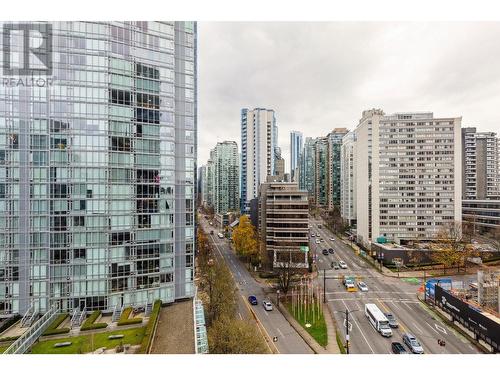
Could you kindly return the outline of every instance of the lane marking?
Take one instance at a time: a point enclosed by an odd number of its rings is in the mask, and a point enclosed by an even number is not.
[[[424,322],[437,334],[439,334],[439,332],[427,322]]]
[[[370,349],[373,355],[375,352],[369,343],[360,326],[357,322],[353,315],[351,319],[357,327],[365,341]],[[343,301],[342,301],[346,309],[348,309],[347,304]]]
[[[422,329],[414,322],[412,322],[412,325],[422,334],[424,333]]]
[[[447,335],[448,334],[445,328],[441,326],[436,323],[435,324],[436,329],[443,333]]]
[[[243,320],[243,318],[240,312],[238,312],[238,313],[240,320]]]
[[[277,332],[284,338],[285,336],[284,335],[278,327],[276,327]]]

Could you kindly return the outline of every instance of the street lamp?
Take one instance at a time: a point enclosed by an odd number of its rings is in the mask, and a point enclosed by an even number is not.
[[[344,311],[339,310],[334,312],[342,313],[345,314],[346,318],[345,320],[346,334],[346,354],[349,354],[349,313],[354,313],[352,312],[361,311],[358,309],[351,310],[349,311],[346,307],[346,310]]]

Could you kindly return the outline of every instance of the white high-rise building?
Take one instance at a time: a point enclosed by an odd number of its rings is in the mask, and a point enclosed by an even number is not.
[[[462,128],[462,137],[463,151],[462,155],[463,179],[463,199],[477,199],[481,200],[488,199],[500,199],[500,165],[499,144],[500,140],[494,132],[477,132],[475,127]]]
[[[356,163],[355,156],[355,134],[353,130],[343,137],[342,141],[341,152],[341,216],[350,226],[356,223],[356,187],[355,170],[354,168]]]
[[[242,149],[241,166],[241,208],[242,212],[248,212],[250,200],[258,197],[259,185],[266,181],[266,176],[272,176],[275,172],[275,157],[278,149],[277,142],[277,130],[275,114],[273,109],[257,108],[251,110],[244,108],[241,112],[241,145]]]
[[[299,158],[302,151],[303,145],[303,134],[298,131],[291,131],[290,134],[290,173],[292,181],[296,181],[296,171],[299,167]]]
[[[461,118],[434,118],[432,113],[398,113],[386,116],[382,110],[374,109],[365,111],[355,131],[356,143],[355,150],[356,208],[358,241],[367,246],[382,236],[397,243],[402,239],[432,238],[442,225],[455,221],[461,221],[462,174],[461,161]]]

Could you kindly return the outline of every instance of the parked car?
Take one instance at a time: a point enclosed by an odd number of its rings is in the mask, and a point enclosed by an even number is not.
[[[320,244],[320,239],[316,239],[315,243],[318,244]]]
[[[257,296],[252,295],[251,294],[248,298],[249,303],[252,305],[258,305],[258,301],[256,297]]]
[[[335,241],[335,238],[331,237],[333,238],[330,238],[330,241]]]
[[[331,263],[331,267],[337,270],[339,269],[339,265],[338,262],[334,261]]]
[[[407,354],[407,352],[402,344],[398,342],[393,342],[391,345],[392,352],[395,354]]]
[[[347,265],[344,261],[340,261],[339,264],[340,268],[345,269],[347,269]]]
[[[323,249],[322,252],[323,255],[327,256],[329,254],[327,249]]]
[[[324,242],[324,238],[323,240],[321,237],[320,242]]]
[[[263,306],[266,311],[271,311],[273,310],[273,306],[272,306],[271,302],[264,300],[263,302]]]
[[[359,283],[358,281],[358,286],[359,290],[363,292],[367,292],[368,291],[368,287],[367,284],[362,281],[360,281]]]
[[[333,248],[329,248],[328,251],[329,254],[334,254],[334,249]]]
[[[220,239],[224,238],[224,235],[223,234],[219,232],[218,235],[218,236]]]
[[[313,233],[311,233],[311,237],[315,237],[315,234]]]
[[[389,326],[392,328],[398,328],[398,323],[395,317],[392,313],[388,312],[390,313],[385,313],[385,315],[389,322]]]
[[[424,351],[421,345],[414,335],[410,333],[406,333],[404,334],[403,335],[403,341],[413,354],[424,354]]]

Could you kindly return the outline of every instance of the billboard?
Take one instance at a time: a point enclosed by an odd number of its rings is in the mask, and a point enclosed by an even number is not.
[[[429,298],[434,299],[435,297],[435,287],[437,284],[442,288],[446,290],[451,290],[452,288],[452,280],[449,278],[442,278],[438,279],[428,279],[426,283],[425,288],[426,297]]]
[[[435,285],[435,302],[438,307],[452,316],[459,323],[475,333],[479,338],[486,342],[494,348],[497,353],[500,349],[500,323],[490,318],[482,313],[476,308],[461,300],[445,290],[438,285]]]

